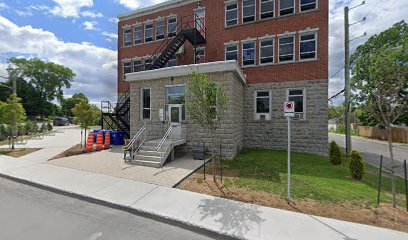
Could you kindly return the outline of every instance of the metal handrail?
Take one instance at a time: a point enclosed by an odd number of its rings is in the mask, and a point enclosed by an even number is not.
[[[144,125],[132,139],[126,147],[128,150],[131,146],[131,159],[134,159],[135,152],[139,150],[140,146],[143,144],[146,139],[146,128]],[[140,142],[135,151],[135,146],[134,144],[139,137],[143,135],[141,134],[145,135],[143,137],[143,141]]]
[[[173,129],[173,126],[170,125],[168,129],[161,140],[156,148],[156,151],[157,149],[160,153],[160,157],[162,162],[163,154],[162,147],[164,143],[171,133]]]

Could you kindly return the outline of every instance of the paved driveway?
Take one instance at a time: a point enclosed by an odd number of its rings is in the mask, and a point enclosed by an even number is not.
[[[388,142],[365,138],[353,136],[352,139],[352,148],[358,151],[362,154],[364,160],[369,163],[374,165],[379,166],[380,160],[380,155],[384,155],[383,162],[385,167],[390,169],[391,165],[391,162],[389,157]],[[403,162],[404,158],[408,160],[408,144],[403,144],[395,143],[393,149],[394,156],[398,168],[396,170],[398,175],[404,176]],[[329,141],[335,140],[341,147],[345,148],[345,139],[344,135],[336,134],[329,133]]]

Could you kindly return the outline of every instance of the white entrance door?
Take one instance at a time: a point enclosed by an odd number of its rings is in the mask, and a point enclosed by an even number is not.
[[[182,112],[182,104],[169,104],[168,107],[168,118],[170,122],[171,126],[173,126],[172,132],[170,137],[171,137],[174,139],[180,139],[182,130],[181,128]]]

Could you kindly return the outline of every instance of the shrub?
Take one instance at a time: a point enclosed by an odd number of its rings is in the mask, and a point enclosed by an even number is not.
[[[33,121],[32,124],[31,132],[34,133],[34,134],[39,132],[39,127],[36,121]]]
[[[340,148],[335,141],[332,141],[330,144],[329,156],[330,162],[334,165],[340,165],[341,163],[341,161],[342,153]]]
[[[52,131],[53,130],[53,126],[49,121],[47,124],[47,129],[48,131]]]
[[[5,125],[1,124],[0,125],[0,141],[7,139],[7,131]]]
[[[32,122],[31,121],[27,121],[25,124],[25,129],[27,135],[29,133],[32,132]]]
[[[354,179],[361,180],[365,174],[365,164],[362,159],[361,155],[357,151],[353,150],[350,155],[350,164],[349,166],[351,174]]]
[[[48,129],[47,124],[48,123],[43,122],[45,123],[42,123],[40,130],[40,132],[45,133],[43,132],[47,132]]]

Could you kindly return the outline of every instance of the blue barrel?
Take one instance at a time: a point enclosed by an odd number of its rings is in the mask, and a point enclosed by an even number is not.
[[[114,145],[123,145],[124,143],[124,134],[125,136],[124,132],[120,131],[112,131],[111,134],[111,144]]]

